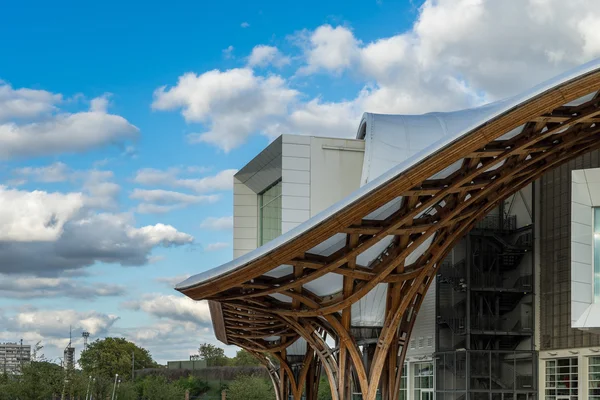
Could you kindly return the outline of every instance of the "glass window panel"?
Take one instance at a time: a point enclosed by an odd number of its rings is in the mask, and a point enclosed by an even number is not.
[[[408,366],[405,362],[402,371],[400,386],[399,400],[406,400],[408,399],[407,394],[407,370]]]
[[[563,396],[578,397],[578,373],[577,375],[578,362],[577,357],[562,359],[555,360],[546,362],[545,387],[545,391],[546,397]]]
[[[280,181],[262,193],[259,197],[259,244],[262,245],[276,238],[281,235],[282,217],[282,210],[281,195],[282,183]]]
[[[425,362],[421,363],[415,363],[413,371],[414,375],[414,400],[433,400],[433,392],[430,390],[433,389],[433,375],[434,371],[433,366],[433,362]]]
[[[594,223],[594,238],[593,240],[594,244],[593,248],[594,258],[593,256],[594,264],[594,278],[593,282],[594,298],[594,303],[600,303],[600,207],[594,207],[593,221]]]

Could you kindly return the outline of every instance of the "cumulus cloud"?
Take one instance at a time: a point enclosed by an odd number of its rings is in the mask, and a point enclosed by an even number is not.
[[[333,27],[330,25],[324,25],[319,27],[309,35],[305,53],[307,60],[307,65],[299,70],[299,73],[313,73],[317,71],[322,70],[338,73],[351,66],[358,53],[358,47],[360,43],[354,36],[350,29],[341,26]]]
[[[204,229],[215,230],[229,230],[233,229],[233,216],[227,216],[225,217],[209,217],[201,222],[200,227]]]
[[[136,310],[141,310],[156,317],[161,318],[184,322],[190,322],[202,326],[211,326],[210,312],[206,301],[195,301],[187,297],[176,295],[148,294],[141,300],[136,300],[125,302],[121,305],[126,308]]]
[[[24,242],[43,241],[55,241],[62,235],[65,224],[77,215],[84,205],[84,197],[79,193],[51,193],[43,191],[26,191],[10,189],[0,185],[0,241]]]
[[[0,122],[12,119],[34,118],[44,114],[48,114],[56,109],[56,105],[62,101],[62,96],[59,94],[55,94],[42,90],[36,90],[24,88],[17,89],[13,89],[11,85],[0,80]]]
[[[85,195],[85,202],[86,206],[91,208],[109,210],[116,209],[118,204],[118,197],[121,188],[118,184],[112,181],[115,174],[111,171],[93,170],[76,172],[73,175],[74,179],[79,179],[83,181],[82,189]]]
[[[79,280],[64,278],[34,277],[36,276],[12,276],[0,275],[0,297],[24,299],[39,298],[64,297],[82,299],[93,299],[98,297],[113,296],[120,296],[125,294],[125,287],[120,285],[99,283],[86,283]]]
[[[145,185],[161,185],[168,184],[176,180],[180,172],[180,168],[170,168],[166,170],[161,170],[153,168],[144,168],[137,171],[135,176],[133,179],[134,182]]]
[[[600,55],[600,35],[590,28],[600,21],[600,5],[592,0],[583,0],[577,3],[554,0],[542,0],[490,2],[467,0],[426,0],[421,7],[417,19],[411,30],[364,44],[346,27],[333,27],[326,25],[318,28],[307,37],[305,54],[306,64],[301,70],[307,72],[352,70],[363,75],[365,80],[376,82],[372,95],[363,103],[366,110],[378,112],[420,112],[460,108],[512,95],[532,85]]]
[[[64,223],[62,233],[50,241],[42,242],[8,241],[0,243],[0,273],[21,274],[28,273],[47,276],[58,275],[64,271],[80,269],[98,262],[114,263],[126,266],[140,266],[148,263],[152,249],[159,246],[164,247],[180,246],[193,243],[194,237],[179,231],[170,225],[158,224],[136,228],[134,218],[130,214],[87,213]]]
[[[30,179],[39,182],[50,183],[66,181],[69,177],[70,171],[69,167],[65,164],[61,162],[56,162],[47,166],[37,167],[24,167],[13,170],[13,174],[23,179]]]
[[[230,244],[225,242],[217,242],[213,243],[208,243],[210,244],[206,245],[205,250],[209,252],[214,251],[216,251],[224,249],[230,247]]]
[[[190,189],[200,193],[211,191],[215,191],[232,190],[233,186],[233,177],[237,171],[236,169],[229,169],[218,172],[216,175],[212,176],[194,179],[180,179],[173,183],[177,186]]]
[[[137,171],[133,180],[137,183],[145,185],[159,185],[189,189],[199,193],[204,193],[214,191],[232,190],[233,186],[233,175],[238,171],[235,169],[230,169],[219,171],[216,175],[199,178],[185,178],[180,176],[182,171],[178,168],[170,168],[166,170],[161,170],[150,168],[145,168]],[[191,172],[197,172],[197,169],[193,169]],[[205,172],[205,170],[200,170],[200,172]]]
[[[154,93],[154,100],[152,107],[157,110],[180,110],[186,121],[202,123],[208,127],[207,131],[192,134],[188,137],[191,143],[204,142],[214,144],[227,152],[243,143],[249,135],[257,131],[262,131],[270,124],[287,115],[290,106],[296,99],[298,92],[289,88],[282,77],[275,75],[266,77],[258,76],[249,68],[238,68],[225,71],[212,70],[201,74],[188,73],[180,77],[176,86],[169,88],[165,86],[158,88]]]
[[[0,123],[0,158],[5,159],[83,152],[106,145],[125,142],[136,138],[138,133],[138,128],[131,124],[123,117],[108,113],[106,109],[108,104],[106,96],[92,100],[89,111],[71,113],[56,111],[39,121],[16,122],[22,117],[33,117],[38,114],[55,110],[54,103],[60,98],[43,91],[30,91],[26,89],[20,94],[5,85],[0,87],[0,108],[6,122]],[[15,96],[20,97],[18,102],[13,101]],[[7,108],[3,110],[4,102],[8,102]],[[39,102],[32,105],[32,99]],[[10,99],[3,101],[3,96]],[[27,111],[29,106],[34,107]]]
[[[208,203],[214,203],[219,200],[219,195],[192,195],[179,192],[170,191],[157,189],[153,190],[134,189],[130,196],[131,199],[139,200],[143,202],[137,206],[136,210],[140,213],[162,213],[177,209],[181,209],[193,204]]]
[[[204,202],[214,202],[218,200],[218,196],[214,195],[210,195],[202,196],[185,194],[185,193],[163,190],[157,189],[153,190],[135,189],[130,196],[131,199],[141,200],[146,202],[150,202],[160,204],[183,203],[188,204]]]
[[[64,338],[68,332],[68,327],[71,326],[74,332],[87,331],[94,336],[98,336],[106,334],[119,317],[115,315],[102,313],[94,311],[81,312],[69,309],[65,310],[52,310],[33,308],[32,307],[20,309],[19,312],[11,316],[4,316],[0,317],[3,327],[9,328],[13,331],[27,331],[41,336],[45,338]]]
[[[250,27],[250,24],[247,22],[243,22],[239,25],[243,28],[247,28]]]
[[[120,191],[120,186],[112,181],[114,177],[113,171],[97,170],[72,170],[65,164],[61,162],[56,162],[47,166],[15,168],[11,173],[16,177],[8,182],[14,186],[22,185],[28,181],[46,183],[52,183],[68,181],[81,183],[81,190],[84,196],[84,203],[86,207],[97,209],[115,209],[117,206],[117,197]]]
[[[285,56],[281,53],[277,47],[265,45],[259,45],[254,47],[248,59],[248,65],[251,67],[264,67],[272,65],[276,67],[281,67],[285,65],[290,64],[291,61],[289,57]]]
[[[422,3],[413,26],[406,31],[367,42],[356,36],[350,27],[325,25],[292,36],[302,55],[293,59],[304,59],[294,78],[294,83],[307,74],[326,73],[337,75],[347,72],[364,85],[355,96],[345,99],[310,98],[291,88],[289,81],[279,75],[257,76],[248,68],[183,75],[175,87],[160,87],[155,93],[154,108],[162,110],[180,110],[188,123],[201,123],[209,129],[189,136],[191,142],[207,142],[227,151],[244,143],[249,135],[262,134],[273,137],[283,133],[351,137],[355,135],[362,112],[419,114],[434,111],[448,111],[471,107],[516,94],[535,84],[600,55],[600,35],[595,27],[600,21],[600,3],[594,0],[567,2],[556,0],[517,0],[495,1],[463,0],[427,0]],[[273,46],[256,46],[248,60],[248,66],[272,65],[280,53]]]

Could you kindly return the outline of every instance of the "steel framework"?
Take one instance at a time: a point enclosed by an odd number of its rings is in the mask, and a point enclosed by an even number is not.
[[[382,399],[397,400],[407,344],[422,300],[440,265],[453,245],[502,200],[519,190],[546,172],[580,155],[600,147],[600,69],[596,66],[572,78],[565,80],[505,111],[388,178],[381,184],[290,239],[280,243],[258,257],[247,257],[237,268],[184,282],[176,288],[194,300],[209,300],[216,335],[223,342],[240,346],[259,358],[268,369],[279,400],[293,398],[299,400],[304,393],[307,400],[316,400],[320,370],[327,375],[333,400],[350,399],[352,390],[360,392],[363,400],[374,400],[379,392]],[[367,356],[351,330],[351,306],[379,285],[386,284],[385,319],[373,351]],[[343,278],[343,288],[333,295],[319,296],[306,286],[327,274],[337,274]],[[289,346],[301,338],[308,344],[299,371],[294,372],[286,354]],[[329,238],[345,237],[345,246],[325,256],[310,251]],[[387,238],[390,243],[370,265],[358,265],[357,257]],[[369,215],[391,204],[400,205],[385,219],[367,219]],[[282,265],[291,266],[291,273],[276,278],[266,274]],[[269,353],[278,361],[279,368],[267,357]],[[440,171],[452,171],[440,179]]]

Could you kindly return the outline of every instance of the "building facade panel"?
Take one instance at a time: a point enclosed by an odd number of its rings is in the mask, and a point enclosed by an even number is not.
[[[585,332],[572,327],[575,315],[583,311],[591,290],[591,246],[584,244],[587,240],[577,237],[578,226],[573,229],[574,223],[582,225],[591,232],[591,215],[589,207],[577,202],[572,208],[572,182],[583,183],[586,175],[579,172],[571,173],[575,170],[597,168],[600,164],[599,151],[593,151],[543,175],[540,180],[540,208],[541,212],[540,231],[540,303],[540,350],[574,349],[589,346],[600,346],[600,336],[589,332]],[[584,278],[586,268],[590,271],[587,280]],[[589,175],[595,180],[596,175],[593,173]],[[576,234],[573,242],[572,232]]]

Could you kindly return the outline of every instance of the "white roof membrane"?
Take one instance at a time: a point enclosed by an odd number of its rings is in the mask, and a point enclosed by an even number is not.
[[[334,215],[386,184],[409,169],[428,159],[457,140],[466,136],[472,131],[507,112],[557,86],[581,77],[600,68],[600,60],[595,60],[565,73],[539,85],[521,94],[499,102],[472,109],[445,113],[433,113],[415,116],[365,114],[360,124],[358,136],[366,141],[364,163],[360,189],[300,225],[261,247],[230,262],[191,277],[177,285],[177,290],[185,290],[231,273],[273,252],[283,245],[295,240]],[[352,320],[353,325],[368,326],[379,321],[382,308],[380,299],[385,297],[379,285],[364,298],[352,306],[353,313]],[[332,254],[346,239],[344,234],[338,234],[312,249],[315,254]],[[432,238],[414,250],[406,260],[407,264],[415,260],[427,249]],[[455,165],[440,171],[441,176],[452,173]],[[583,102],[591,95],[587,95],[575,101]],[[511,137],[518,133],[512,131],[504,134]],[[369,260],[365,257],[361,265]],[[369,258],[377,258],[374,253]]]

